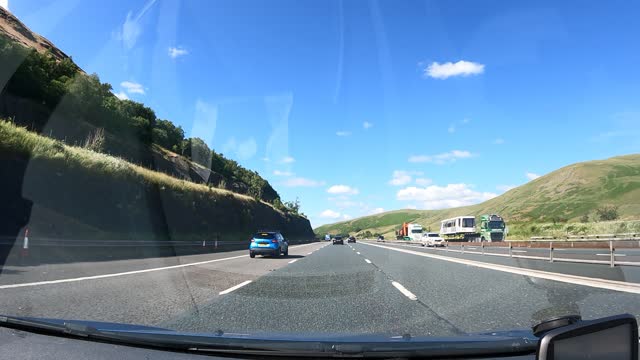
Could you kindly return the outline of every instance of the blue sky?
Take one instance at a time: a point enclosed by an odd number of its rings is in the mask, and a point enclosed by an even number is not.
[[[32,29],[53,41],[85,70],[112,84],[116,94],[150,105],[159,116],[182,126],[189,135],[201,137],[216,150],[266,177],[286,201],[298,197],[313,226],[382,211],[404,208],[432,209],[478,203],[541,175],[575,162],[638,152],[640,148],[640,26],[640,2],[531,1],[527,3],[508,1],[186,1],[168,0],[92,1],[74,0],[0,1]]]

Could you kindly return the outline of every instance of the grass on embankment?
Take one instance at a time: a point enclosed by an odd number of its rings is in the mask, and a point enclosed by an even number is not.
[[[284,213],[271,205],[248,196],[175,178],[166,174],[135,165],[121,159],[81,148],[66,145],[61,142],[30,132],[7,121],[0,121],[0,155],[4,160],[3,177],[0,181],[0,189],[17,188],[14,184],[19,183],[23,197],[34,203],[34,209],[47,209],[31,212],[30,224],[41,223],[45,238],[54,235],[57,226],[58,233],[66,238],[80,239],[93,229],[97,230],[92,238],[107,236],[122,239],[165,239],[182,240],[209,239],[220,236],[224,240],[248,239],[249,234],[261,228],[279,229],[291,237],[311,238],[313,234],[308,220],[300,216]],[[53,227],[46,232],[49,223]]]
[[[78,147],[66,145],[59,141],[36,134],[5,120],[0,120],[0,151],[8,153],[19,154],[34,160],[42,159],[47,160],[63,160],[65,166],[69,168],[82,168],[95,174],[115,178],[126,178],[134,181],[163,186],[169,189],[184,193],[206,193],[229,194],[243,201],[256,201],[251,197],[225,190],[174,178],[168,175],[133,164],[119,158]]]

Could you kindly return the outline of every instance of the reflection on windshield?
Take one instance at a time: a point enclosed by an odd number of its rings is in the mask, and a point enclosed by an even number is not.
[[[463,9],[448,2],[319,1],[314,3],[254,1],[178,2],[113,2],[99,9],[76,0],[57,13],[33,0],[0,2],[0,314],[52,318],[123,322],[210,333],[319,335],[451,336],[528,328],[536,322],[574,312],[588,319],[627,312],[640,317],[640,206],[639,104],[636,93],[640,77],[636,2],[582,6],[561,2],[467,2]]]

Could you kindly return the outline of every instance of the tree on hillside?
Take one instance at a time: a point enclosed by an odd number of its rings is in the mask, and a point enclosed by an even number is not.
[[[288,212],[298,215],[299,214],[300,204],[299,200],[296,196],[296,200],[294,201],[288,201],[284,203],[284,205]]]
[[[196,137],[187,139],[185,151],[186,155],[193,161],[208,168],[210,164],[211,158],[211,151],[207,144],[201,139]]]
[[[590,214],[586,213],[580,218],[580,222],[583,223],[588,223],[589,221],[589,215]]]
[[[618,219],[619,216],[618,211],[618,207],[616,206],[611,205],[607,205],[596,209],[596,213],[599,220],[602,221],[609,221]]]
[[[173,123],[168,120],[162,120],[158,119],[155,124],[153,131],[153,142],[165,148],[178,153],[181,151],[181,147],[184,136],[184,131],[180,126],[176,127]]]

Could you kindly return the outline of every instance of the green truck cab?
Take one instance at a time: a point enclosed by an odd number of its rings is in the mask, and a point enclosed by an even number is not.
[[[480,221],[478,225],[478,229],[481,241],[504,241],[506,237],[506,228],[504,220],[501,216],[494,214],[489,214],[480,216]]]

